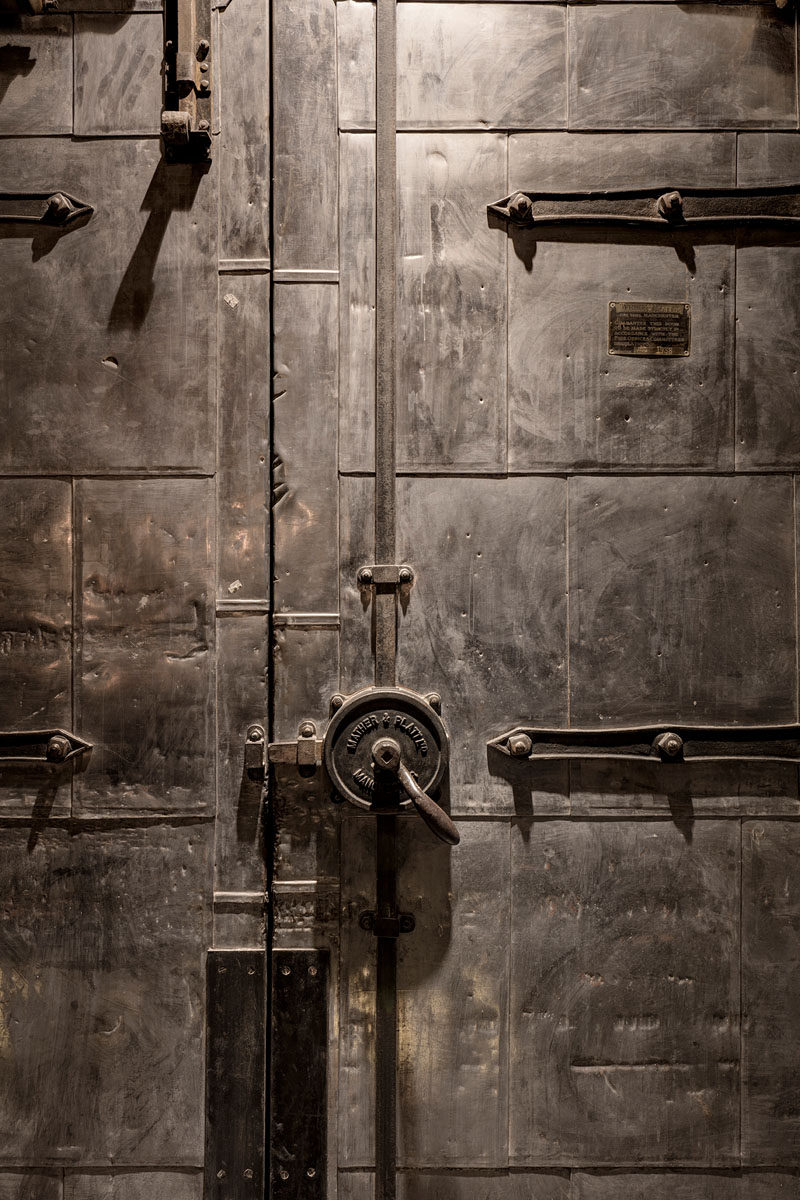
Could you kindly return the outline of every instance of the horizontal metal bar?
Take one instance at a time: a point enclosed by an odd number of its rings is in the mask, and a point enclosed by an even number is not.
[[[604,759],[615,761],[636,761],[647,760],[673,762],[692,760],[715,761],[769,761],[800,762],[800,726],[693,726],[660,724],[629,728],[597,729],[552,729],[519,726],[490,741],[487,745],[493,750],[520,760]]]
[[[0,192],[0,225],[44,226],[56,228],[71,228],[88,221],[94,212],[93,206],[78,200],[61,191],[50,191],[46,192],[24,192],[16,193]]]
[[[87,764],[92,750],[91,744],[60,728],[44,730],[14,731],[0,731],[0,771],[12,767],[46,767],[57,770],[69,765],[78,770],[83,770]]]
[[[571,225],[681,228],[733,224],[800,225],[800,183],[785,186],[742,188],[647,188],[560,192],[517,191],[505,198],[488,205],[489,213],[520,227]]]

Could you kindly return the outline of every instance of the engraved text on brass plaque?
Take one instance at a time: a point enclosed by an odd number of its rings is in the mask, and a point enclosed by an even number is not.
[[[614,355],[641,356],[689,356],[690,349],[691,305],[683,303],[672,303],[611,301],[609,305],[609,330],[608,353]]]

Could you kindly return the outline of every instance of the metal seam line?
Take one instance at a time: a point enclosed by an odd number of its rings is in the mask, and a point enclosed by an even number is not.
[[[376,0],[376,164],[375,215],[376,319],[375,475],[375,562],[394,563],[396,552],[396,458],[395,435],[396,326],[396,0]],[[396,1200],[397,947],[394,938],[378,936],[376,974],[375,1114],[375,1200]],[[397,598],[395,585],[374,585],[375,658],[375,683],[379,686],[395,685]],[[396,825],[395,816],[377,816],[376,859],[376,916],[396,916]]]

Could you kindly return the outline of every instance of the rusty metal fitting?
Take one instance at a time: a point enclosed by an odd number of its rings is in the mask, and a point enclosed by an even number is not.
[[[47,744],[46,755],[47,760],[53,762],[63,762],[71,751],[72,747],[68,738],[61,735],[52,736]]]
[[[425,700],[437,714],[441,714],[442,704],[442,699],[440,694],[436,692],[430,692],[425,695]]]
[[[658,198],[656,206],[658,214],[667,221],[679,221],[683,219],[683,200],[680,192],[675,190],[663,194]]]
[[[304,721],[300,723],[298,730],[298,736],[304,738],[314,737],[316,734],[316,724],[312,721]]]
[[[412,568],[408,566],[402,566],[399,571],[398,576],[398,580],[401,585],[409,585],[413,583],[414,579],[414,573]]]
[[[357,582],[359,586],[364,587],[370,586],[373,582],[373,571],[368,567],[363,567],[359,569],[357,576]]]
[[[679,757],[682,753],[684,744],[682,738],[676,732],[668,731],[657,736],[654,743],[655,746],[663,756],[672,759]]]
[[[373,761],[376,767],[387,771],[398,772],[401,760],[401,748],[398,742],[390,737],[381,737],[376,740],[372,748]]]
[[[521,733],[513,735],[509,738],[507,743],[509,752],[513,757],[525,757],[529,755],[532,749],[532,740],[527,734]]]
[[[345,701],[345,697],[338,693],[332,696],[330,700],[330,709],[332,713],[341,708]]]

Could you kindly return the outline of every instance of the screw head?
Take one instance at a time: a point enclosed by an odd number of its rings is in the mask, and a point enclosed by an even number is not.
[[[285,1181],[289,1179],[289,1172],[282,1166],[279,1171],[279,1176],[281,1180]]]
[[[358,571],[357,578],[358,585],[365,587],[371,585],[373,582],[373,571],[368,567],[363,567]]]
[[[332,712],[335,712],[343,706],[345,699],[343,695],[337,693],[332,696],[330,702],[330,707]]]
[[[316,732],[316,727],[313,721],[304,721],[299,726],[298,733],[300,737],[309,738],[315,736]]]
[[[197,59],[205,58],[209,52],[210,48],[210,42],[206,39],[201,39],[198,44],[196,52]]]
[[[440,694],[436,692],[431,692],[425,695],[425,699],[432,709],[437,713],[441,713],[442,703],[442,699]]]
[[[306,1169],[306,1173],[307,1177],[311,1179],[315,1178],[316,1174],[316,1170],[312,1165]]]
[[[203,93],[207,93],[210,89],[210,82],[206,79],[201,79],[199,86],[199,91]]]
[[[412,568],[405,566],[400,568],[398,575],[399,583],[402,585],[410,585],[414,579],[414,574]]]
[[[679,756],[683,749],[683,739],[676,732],[668,731],[658,736],[655,741],[655,745],[664,756],[671,758],[675,758]]]
[[[529,755],[532,749],[532,739],[526,734],[523,733],[514,735],[508,739],[508,749],[511,755],[517,757],[525,757]]]
[[[264,739],[264,733],[260,726],[254,725],[248,729],[247,737],[250,742],[258,742]]]
[[[656,207],[659,215],[665,219],[670,221],[674,221],[682,219],[683,213],[683,203],[681,195],[678,191],[671,191],[662,195],[658,198]]]

